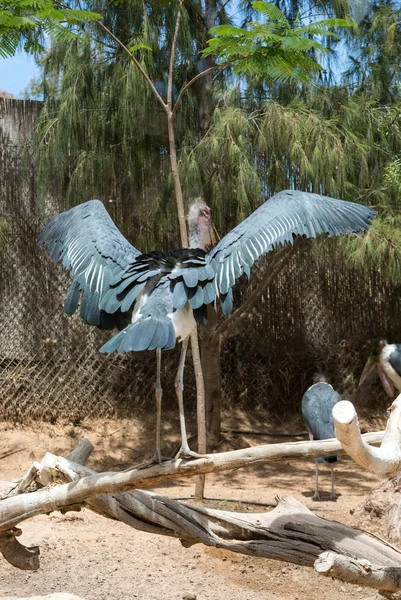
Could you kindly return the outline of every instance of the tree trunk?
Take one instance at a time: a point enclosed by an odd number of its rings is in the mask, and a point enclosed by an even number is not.
[[[206,406],[206,421],[208,445],[208,450],[220,441],[221,431],[221,403],[222,397],[221,374],[221,336],[216,333],[216,328],[218,321],[217,313],[208,306],[208,322],[202,331],[201,345],[202,367],[204,378]]]

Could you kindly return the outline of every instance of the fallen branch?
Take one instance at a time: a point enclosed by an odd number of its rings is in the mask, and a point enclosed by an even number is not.
[[[40,489],[3,499],[0,503],[0,524],[3,531],[0,541],[14,538],[20,531],[10,527],[10,522],[17,518],[21,521],[35,514],[61,509],[65,511],[85,507],[114,520],[119,520],[136,529],[152,533],[177,537],[185,547],[198,543],[243,554],[281,560],[311,567],[324,574],[346,581],[355,581],[355,564],[369,565],[371,575],[362,577],[358,584],[390,591],[395,591],[396,574],[401,570],[401,552],[384,542],[337,522],[328,521],[315,515],[302,504],[291,498],[278,498],[278,506],[269,513],[238,513],[182,504],[171,498],[142,490],[117,491],[126,487],[130,473],[112,474],[97,474],[79,463],[85,462],[92,448],[89,442],[84,442],[67,457],[58,457],[48,453],[36,467],[35,483]],[[25,560],[14,560],[10,553],[4,553],[0,543],[0,549],[7,561],[20,568],[36,569],[39,565],[37,548],[24,548]],[[99,489],[107,489],[111,478],[113,482],[113,495],[97,493]],[[310,450],[321,455],[323,444],[315,442]],[[173,471],[172,479],[179,471],[181,464],[169,464],[167,468]],[[145,472],[164,467],[159,466],[139,472],[142,479]],[[328,558],[327,552],[331,553],[336,559]],[[70,456],[81,462],[71,461]],[[287,453],[289,444],[284,444]]]
[[[333,415],[337,437],[347,454],[352,457],[355,462],[364,468],[379,475],[391,474],[399,470],[401,465],[401,394],[393,403],[390,409],[390,414],[380,447],[376,448],[368,445],[361,434],[357,414],[352,403],[348,401],[342,401],[336,404],[333,409]]]
[[[315,563],[315,570],[321,574],[339,579],[348,583],[372,587],[377,589],[396,592],[401,589],[401,567],[371,565],[370,560],[362,559],[353,559],[328,551],[321,554]]]
[[[127,490],[150,487],[160,483],[183,477],[192,477],[196,475],[235,469],[252,464],[305,457],[314,458],[345,453],[339,442],[334,440],[293,442],[286,444],[277,444],[265,445],[228,452],[206,455],[198,459],[169,461],[143,469],[134,469],[120,473],[114,472],[107,472],[89,475],[79,480],[64,485],[62,490],[58,487],[30,492],[28,503],[25,495],[3,498],[0,504],[0,533],[17,525],[21,521],[41,513],[55,510],[67,505],[85,502],[89,497],[101,494],[113,494]],[[373,443],[381,441],[383,434],[379,432],[364,435],[365,439]],[[43,461],[64,460],[47,453]],[[48,482],[42,480],[42,484],[47,485]]]

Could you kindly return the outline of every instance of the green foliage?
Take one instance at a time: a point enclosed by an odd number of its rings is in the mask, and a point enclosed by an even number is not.
[[[266,77],[272,81],[285,82],[294,80],[305,82],[310,78],[311,74],[322,71],[322,66],[313,58],[313,53],[327,53],[329,49],[322,43],[321,38],[336,37],[332,29],[336,27],[349,27],[353,25],[352,21],[334,18],[313,22],[303,26],[298,20],[292,26],[281,10],[277,6],[267,2],[258,1],[252,3],[252,7],[262,16],[266,18],[267,22],[251,21],[247,29],[226,25],[215,26],[211,31],[216,37],[208,40],[208,48],[202,52],[205,56],[212,55],[218,58],[224,63],[233,64],[235,68],[235,72]]]
[[[229,73],[214,80],[202,77],[185,95],[175,120],[180,173],[186,200],[200,194],[211,204],[219,231],[227,231],[273,193],[291,187],[371,204],[381,212],[373,231],[362,240],[343,241],[345,254],[362,266],[376,261],[383,267],[391,255],[393,277],[401,262],[397,259],[401,180],[399,96],[401,57],[395,11],[375,5],[353,38],[347,28],[346,48],[353,48],[354,65],[359,62],[346,86],[320,85],[316,77],[311,85],[310,74],[322,71],[315,59],[336,40],[333,29],[350,25],[349,21],[334,19],[301,23],[302,4],[294,2],[286,13],[282,2],[252,4],[260,17],[245,28],[233,27],[220,3],[212,21],[219,24],[200,63],[198,54],[206,46],[210,21],[198,0],[185,1],[174,69],[174,95],[201,70],[214,64],[214,55],[234,65],[237,72],[253,75],[240,81]],[[99,30],[93,38],[93,30],[80,31],[75,27],[74,33],[81,34],[88,42],[53,37],[52,47],[43,59],[43,78],[38,89],[47,101],[36,130],[35,143],[40,199],[50,194],[63,198],[66,207],[93,196],[112,201],[113,215],[125,233],[136,231],[135,244],[145,249],[170,246],[175,234],[175,208],[167,156],[168,141],[165,116],[139,75],[122,51]],[[176,6],[157,1],[141,3],[97,4],[107,26],[132,50],[164,99],[171,42],[175,24]],[[391,81],[391,98],[383,102],[384,81]],[[340,3],[338,9],[345,17],[347,8]],[[373,39],[379,45],[374,49],[368,47]]]
[[[376,1],[369,4],[370,11],[359,25],[357,35],[350,38],[348,44],[349,50],[350,66],[343,76],[346,84],[362,91],[367,91],[376,98],[382,104],[392,105],[400,96],[401,31],[400,27],[401,13],[400,2],[396,0]]]
[[[61,8],[52,0],[0,0],[0,57],[4,58],[12,56],[20,49],[32,54],[39,54],[45,51],[44,40],[45,35],[50,35],[59,40],[72,40],[80,37],[77,32],[83,24],[100,17],[98,14],[90,11]]]
[[[398,214],[394,216],[387,214],[383,214],[375,219],[369,231],[361,239],[356,236],[344,239],[339,242],[344,252],[344,257],[361,268],[367,270],[376,269],[392,284],[399,284],[401,271],[401,216],[398,211]]]

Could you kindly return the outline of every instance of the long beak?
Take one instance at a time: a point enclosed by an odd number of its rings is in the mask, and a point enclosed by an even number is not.
[[[220,237],[213,223],[209,231],[210,242],[206,245],[206,249],[207,251],[211,249],[219,240],[220,242]]]
[[[378,366],[378,362],[376,357],[372,355],[368,358],[359,381],[358,387],[359,387],[365,382]]]
[[[394,396],[394,386],[392,382],[388,376],[385,372],[382,365],[380,363],[378,366],[378,370],[380,378],[381,381],[384,389],[389,396],[389,397],[393,398]]]
[[[394,387],[392,382],[387,375],[382,366],[375,356],[371,355],[368,359],[366,363],[359,382],[358,387],[362,385],[367,381],[368,381],[373,372],[377,369],[380,379],[384,389],[388,395],[392,398],[394,397]]]

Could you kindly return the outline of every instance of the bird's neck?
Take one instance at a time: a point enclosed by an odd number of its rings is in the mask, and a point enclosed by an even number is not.
[[[193,249],[195,248],[199,248],[205,251],[207,250],[207,247],[210,243],[210,226],[204,221],[196,221],[189,224],[189,247]]]
[[[209,219],[199,219],[189,223],[189,248],[193,249],[195,248],[199,248],[206,252],[219,240],[219,238],[212,221]]]

